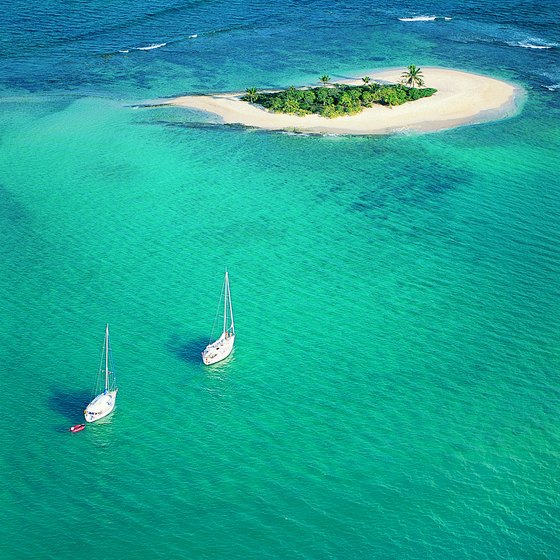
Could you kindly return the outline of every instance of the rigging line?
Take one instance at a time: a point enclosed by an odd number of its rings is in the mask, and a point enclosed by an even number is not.
[[[228,332],[232,331],[233,334],[235,330],[234,326],[234,322],[232,305],[231,290],[229,280],[229,276],[228,274],[227,295],[229,303],[229,315],[230,323],[228,328]]]
[[[214,335],[218,318],[219,317],[222,304],[222,298],[224,297],[225,283],[225,281],[223,285],[222,284],[222,289],[220,298],[218,303],[216,312],[209,341],[209,344],[215,340]]]
[[[104,359],[105,341],[101,350],[100,361],[95,383],[92,394],[90,400],[91,401],[96,395],[100,393],[101,384],[100,384],[102,376]]]
[[[116,369],[114,365],[111,345],[109,345],[109,370],[112,377],[111,389],[109,390],[114,390],[117,386],[117,382]]]

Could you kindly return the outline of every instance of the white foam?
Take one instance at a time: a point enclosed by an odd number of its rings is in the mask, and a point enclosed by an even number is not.
[[[542,86],[544,87],[550,91],[553,91],[560,90],[560,82],[559,84],[555,84],[547,86]]]
[[[397,18],[401,21],[406,22],[411,22],[430,21],[434,21],[436,18],[436,16],[415,16],[417,17],[399,18]]]
[[[189,35],[189,38],[197,38],[198,36],[198,34],[193,34]]]
[[[507,44],[511,46],[518,47],[533,49],[549,49],[560,46],[558,43],[550,42],[537,37],[527,37],[526,39],[513,41],[507,41]]]
[[[151,50],[163,47],[164,46],[168,44],[166,43],[162,43],[160,44],[153,44],[149,46],[143,47],[137,47],[136,50],[140,50],[144,51]]]
[[[131,52],[127,49],[122,49],[124,50],[120,50],[117,52],[122,53],[127,53]]]
[[[525,48],[536,49],[549,49],[553,47],[549,45],[540,45],[529,43],[530,42],[520,41],[522,42],[513,43],[513,46],[517,46]]]

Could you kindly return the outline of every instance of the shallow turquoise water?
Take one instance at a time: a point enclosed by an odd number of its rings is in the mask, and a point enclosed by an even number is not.
[[[554,31],[521,11],[499,25],[479,6],[434,5],[430,13],[454,17],[427,27],[397,21],[419,8],[353,9],[343,2],[321,16],[312,6],[211,5],[183,4],[150,14],[136,1],[128,15],[70,11],[63,26],[29,38],[30,55],[7,50],[0,119],[1,340],[3,410],[0,421],[2,556],[8,558],[71,558],[99,553],[108,558],[555,558],[559,547],[558,416],[559,241],[558,148],[557,46],[542,50],[515,46],[527,40],[555,43]],[[522,112],[512,119],[427,135],[378,138],[307,137],[223,127],[189,111],[133,108],[136,102],[177,93],[310,81],[330,64],[332,75],[406,63],[413,57],[419,64],[451,65],[511,79],[529,91]],[[79,420],[94,384],[105,322],[110,324],[120,390],[115,414],[75,435],[66,430]],[[210,369],[198,357],[210,334],[225,265],[230,271],[238,337],[232,360]],[[154,44],[197,33],[155,50],[117,53],[127,47]],[[21,19],[14,17],[12,36],[20,40]],[[362,29],[352,47],[345,37]]]

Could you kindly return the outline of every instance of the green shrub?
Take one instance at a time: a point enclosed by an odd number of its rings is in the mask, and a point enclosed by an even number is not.
[[[304,115],[313,113],[322,115],[327,118],[334,118],[338,116],[356,114],[362,111],[364,107],[370,107],[375,103],[391,107],[433,95],[437,90],[430,88],[417,89],[402,85],[382,85],[374,83],[360,86],[351,86],[344,84],[335,84],[334,88],[321,87],[305,89],[297,89],[293,86],[286,90],[275,92],[261,92],[257,94],[253,87],[248,91],[248,95],[241,96],[242,100],[257,103],[269,110],[291,114]]]

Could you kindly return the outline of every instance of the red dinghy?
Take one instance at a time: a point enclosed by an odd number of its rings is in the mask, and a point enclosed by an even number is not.
[[[71,432],[74,433],[84,430],[85,426],[85,424],[79,424],[72,426],[70,429]]]

